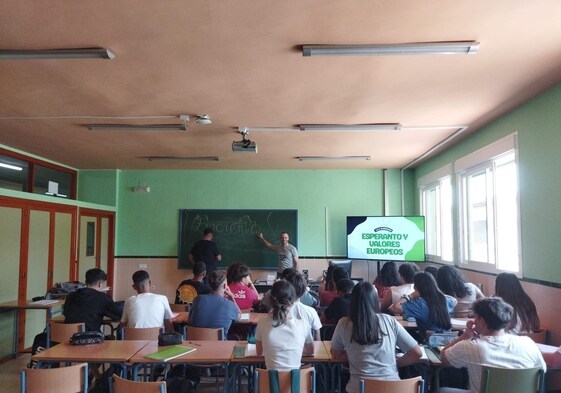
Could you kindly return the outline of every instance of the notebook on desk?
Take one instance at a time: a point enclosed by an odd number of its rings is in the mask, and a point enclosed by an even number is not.
[[[27,304],[32,305],[49,305],[53,304],[58,303],[58,300],[44,299],[42,300],[34,301]]]
[[[165,362],[196,350],[196,348],[186,346],[178,345],[173,345],[144,356],[154,360]]]

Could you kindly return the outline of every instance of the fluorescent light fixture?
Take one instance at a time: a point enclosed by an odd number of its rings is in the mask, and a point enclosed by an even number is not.
[[[295,157],[300,161],[348,161],[367,160],[371,160],[371,156],[298,156],[300,157]]]
[[[239,128],[238,126],[238,132],[243,134],[245,132],[292,132],[296,131],[298,132],[302,131],[300,128],[296,127],[245,127],[240,126]]]
[[[33,50],[12,50],[0,49],[0,60],[15,60],[38,59],[115,59],[115,54],[108,49],[102,48],[76,48],[74,49],[55,49]]]
[[[219,157],[217,156],[211,156],[189,157],[184,157],[164,156],[151,156],[146,158],[150,161],[219,161]]]
[[[299,125],[299,129],[303,131],[396,131],[401,129],[401,124],[397,123],[390,123],[386,124],[376,123],[371,124],[307,124],[303,124]]]
[[[186,124],[149,124],[145,125],[125,124],[86,124],[85,126],[92,131],[186,131],[187,129]]]
[[[23,169],[23,168],[18,166],[2,163],[0,163],[0,167],[14,170],[18,171],[22,171]]]
[[[422,42],[418,43],[355,45],[303,45],[302,49],[302,53],[304,57],[313,56],[372,56],[395,55],[436,55],[459,54],[475,54],[479,49],[480,43],[475,41],[451,41],[449,42]]]

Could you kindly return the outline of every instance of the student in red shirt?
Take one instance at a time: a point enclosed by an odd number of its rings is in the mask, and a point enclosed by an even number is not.
[[[233,295],[235,300],[241,310],[246,310],[251,309],[254,303],[258,301],[258,293],[250,277],[250,270],[246,265],[239,263],[235,263],[228,267],[227,274],[228,285]]]

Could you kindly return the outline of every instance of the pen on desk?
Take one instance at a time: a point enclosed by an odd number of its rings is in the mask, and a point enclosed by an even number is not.
[[[189,344],[197,346],[201,346],[201,344],[195,343],[191,341],[188,341]]]

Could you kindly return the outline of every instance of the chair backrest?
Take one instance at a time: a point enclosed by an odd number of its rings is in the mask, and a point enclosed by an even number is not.
[[[380,380],[364,378],[360,380],[360,393],[371,392],[398,393],[415,393],[424,392],[424,381],[420,376],[414,378],[398,380]]]
[[[254,374],[254,393],[278,393],[298,393],[296,392],[292,392],[292,371],[278,371],[278,391],[270,388],[270,379],[269,370],[257,368]],[[299,393],[315,393],[316,389],[315,378],[315,370],[312,366],[306,368],[298,369],[300,377],[300,386]]]
[[[84,323],[65,323],[49,322],[47,325],[47,345],[49,346],[51,341],[58,343],[67,342],[71,338],[74,333],[81,332],[85,332],[85,327]]]
[[[79,392],[88,393],[88,367],[87,363],[84,363],[71,366],[47,369],[25,369],[21,372],[20,383],[20,393],[48,393],[52,392],[63,393],[74,393]]]
[[[216,340],[220,341],[223,337],[223,328],[203,328],[190,326],[186,326],[186,340]]]
[[[112,375],[110,382],[110,393],[127,393],[131,392],[138,393],[166,393],[166,381],[149,382],[145,382],[131,381],[120,377],[115,374]]]
[[[483,366],[480,393],[540,393],[544,392],[544,371],[539,367],[524,369],[512,369],[487,366]]]
[[[153,341],[158,340],[159,333],[163,330],[159,327],[149,328],[143,328],[123,327],[122,332],[122,340],[149,340]]]
[[[459,318],[469,318],[472,313],[472,303],[458,303],[454,309],[453,314],[454,317]]]
[[[181,304],[176,304],[170,303],[169,305],[172,312],[188,312],[190,307],[189,303]]]
[[[546,344],[547,342],[547,335],[548,329],[544,327],[540,327],[539,329],[531,333],[523,333],[519,335],[521,335],[530,337],[534,342],[541,344]]]

